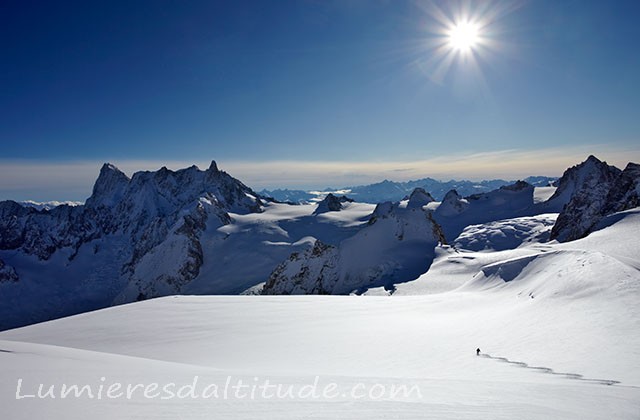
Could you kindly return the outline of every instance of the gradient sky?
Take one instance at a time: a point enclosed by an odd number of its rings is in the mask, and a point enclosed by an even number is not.
[[[452,2],[343,0],[327,1],[49,1],[3,0],[0,5],[0,199],[86,199],[101,163],[108,160],[130,171],[194,163],[207,167],[207,160],[216,159],[220,167],[255,187],[318,187],[350,185],[387,178],[400,180],[424,176],[466,178],[516,177],[534,174],[557,175],[591,153],[618,165],[640,158],[640,1],[567,1]],[[438,49],[442,16],[454,19],[464,10],[472,17],[483,16],[485,46],[442,67]]]

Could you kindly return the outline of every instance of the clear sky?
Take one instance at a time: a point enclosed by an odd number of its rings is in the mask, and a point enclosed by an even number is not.
[[[311,187],[342,186],[388,179],[401,180],[426,176],[449,178],[481,178],[556,175],[592,153],[617,165],[640,160],[640,1],[541,0],[489,2],[337,0],[277,1],[50,1],[2,0],[0,8],[0,199],[85,199],[102,162],[110,161],[128,171],[195,164],[207,167],[210,160],[253,187]],[[460,23],[473,25],[473,42],[463,47],[452,44],[451,34]]]

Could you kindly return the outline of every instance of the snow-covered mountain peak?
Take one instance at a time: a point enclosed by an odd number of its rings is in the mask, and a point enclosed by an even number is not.
[[[435,200],[430,194],[422,188],[418,187],[414,189],[409,197],[409,200],[407,204],[407,208],[421,208],[425,205],[435,201]]]
[[[262,283],[273,273],[264,293],[325,293],[342,294],[383,287],[388,291],[425,273],[438,252],[450,252],[437,244],[446,242],[444,235],[457,247],[484,250],[506,249],[534,242],[546,242],[555,216],[534,217],[543,213],[559,213],[546,202],[534,203],[534,186],[522,181],[464,197],[452,188],[440,203],[434,202],[429,189],[416,184],[406,201],[389,200],[375,206],[354,202],[335,191],[320,203],[301,206],[263,202],[250,188],[217,167],[215,161],[204,171],[195,166],[177,170],[138,171],[130,178],[112,164],[104,164],[86,206],[60,206],[43,212],[11,201],[0,202],[0,276],[12,280],[1,284],[6,302],[17,301],[28,295],[32,304],[17,311],[9,306],[0,318],[0,326],[14,326],[126,302],[172,294],[216,294],[237,293]],[[564,219],[579,226],[584,237],[604,215],[638,206],[640,165],[630,164],[622,172],[592,157],[566,172],[561,183],[572,199],[566,207]],[[273,267],[297,250],[298,254],[278,272]],[[617,175],[613,181],[603,187],[599,181]],[[395,191],[398,185],[386,182]]]
[[[122,173],[122,171],[114,165],[108,162],[105,162],[101,168],[100,172],[101,174],[104,173],[115,172]]]
[[[130,181],[129,177],[112,164],[108,163],[104,163],[101,169],[98,177],[94,185],[92,194],[86,203],[88,207],[97,208],[101,206],[113,206],[119,202],[123,195]]]
[[[468,201],[464,199],[458,194],[456,190],[451,190],[447,192],[437,210],[437,213],[442,216],[446,216],[447,217],[456,215],[462,213],[468,206]]]
[[[589,231],[604,215],[608,195],[618,180],[622,172],[618,168],[611,166],[591,155],[583,162],[566,170],[558,182],[558,188],[554,194],[548,201],[552,203],[558,201],[565,203],[551,233],[551,239],[557,239],[561,241],[568,241],[577,239],[586,235]]]
[[[620,170],[613,166],[611,166],[592,155],[590,155],[585,161],[566,170],[556,184],[558,188],[549,200],[549,202],[557,202],[561,205],[567,204],[575,192],[581,190],[586,190],[594,187],[603,182],[610,182],[620,174]]]
[[[388,217],[397,206],[397,203],[393,203],[389,201],[388,201],[377,204],[370,218],[370,223],[373,223],[377,218],[381,218]]]
[[[434,212],[434,218],[442,227],[448,240],[452,240],[458,236],[467,225],[485,223],[491,221],[528,215],[533,212],[534,200],[534,187],[523,181],[519,181],[511,185],[505,186],[487,193],[474,194],[463,198],[454,190],[448,192],[442,202]]]
[[[147,219],[159,216],[171,215],[184,207],[196,202],[201,196],[218,205],[224,210],[242,214],[259,211],[262,204],[256,193],[236,179],[218,169],[213,160],[211,165],[206,171],[202,171],[196,165],[175,171],[163,167],[156,171],[138,171],[130,178],[113,165],[104,163],[94,187],[92,196],[87,200],[87,206],[94,209],[107,208],[122,217],[131,218],[132,214],[142,215]]]
[[[0,250],[19,254],[27,260],[33,259],[52,267],[62,264],[65,272],[58,277],[89,282],[88,278],[98,277],[107,284],[108,293],[95,299],[101,303],[86,303],[88,309],[110,304],[115,294],[121,291],[116,300],[120,303],[175,293],[198,276],[203,260],[202,234],[206,231],[213,231],[232,222],[230,213],[245,215],[262,211],[262,203],[257,194],[238,180],[219,170],[214,162],[205,172],[194,166],[174,171],[164,167],[156,171],[138,171],[130,178],[112,164],[104,163],[94,185],[92,194],[84,206],[60,206],[44,212],[9,201],[0,202]],[[51,304],[41,311],[39,320],[71,309],[62,305]],[[11,270],[11,260],[3,271]],[[24,272],[17,268],[18,275]],[[65,297],[64,302],[73,300]]]
[[[264,287],[262,294],[348,294],[352,292],[361,292],[373,287],[384,287],[388,290],[393,290],[395,284],[413,280],[428,269],[435,255],[434,248],[445,240],[439,225],[433,220],[431,213],[419,208],[401,208],[396,203],[387,202],[378,204],[370,219],[369,224],[351,237],[344,240],[337,246],[329,246],[316,242],[314,247],[301,254],[295,254],[278,266],[272,273]]]

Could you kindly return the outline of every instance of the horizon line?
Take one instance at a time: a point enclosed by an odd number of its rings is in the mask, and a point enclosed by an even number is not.
[[[559,177],[567,169],[584,161],[591,154],[613,166],[623,167],[630,161],[640,161],[640,150],[613,149],[605,144],[595,147],[589,147],[589,153],[576,147],[563,147],[534,150],[503,150],[479,153],[442,155],[431,158],[401,161],[386,161],[268,160],[262,161],[214,159],[219,168],[257,191],[264,189],[295,189],[308,191],[351,187],[376,183],[386,180],[401,183],[430,177],[439,181],[462,180],[476,181],[497,179],[516,180],[532,176]],[[199,168],[208,168],[212,161],[194,160],[130,159],[80,159],[76,160],[0,159],[0,200],[32,201],[79,201],[88,198],[103,163],[111,163],[129,176],[138,171],[157,170],[164,166],[173,170],[185,168],[195,165]]]

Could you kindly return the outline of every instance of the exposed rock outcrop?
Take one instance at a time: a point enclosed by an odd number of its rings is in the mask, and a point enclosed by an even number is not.
[[[427,271],[434,257],[434,248],[445,241],[440,228],[429,213],[419,208],[401,208],[395,203],[386,202],[377,206],[367,226],[350,238],[343,241],[336,247],[317,242],[314,247],[303,253],[296,253],[277,267],[270,276],[263,289],[262,294],[340,294],[359,293],[374,287],[384,287],[389,290],[393,290],[394,284],[412,280]]]
[[[203,262],[203,254],[200,236],[205,229],[218,227],[231,222],[230,212],[243,214],[261,211],[262,203],[257,194],[236,179],[221,171],[213,161],[207,170],[201,171],[195,166],[176,171],[165,168],[152,172],[137,172],[130,178],[113,165],[106,163],[102,166],[91,196],[83,206],[60,205],[50,210],[38,210],[10,201],[0,202],[0,250],[18,250],[22,253],[46,261],[55,257],[67,259],[69,268],[81,252],[90,252],[94,260],[101,261],[101,253],[107,258],[107,250],[113,254],[103,265],[112,267],[121,277],[113,282],[128,284],[116,299],[119,303],[180,292],[182,287],[196,277]],[[6,269],[0,273],[0,277],[13,278],[13,274]]]
[[[551,232],[551,239],[556,239],[561,242],[574,240],[586,236],[599,220],[607,214],[607,207],[614,208],[619,204],[608,202],[611,190],[616,190],[615,194],[625,195],[624,188],[615,187],[618,183],[622,182],[620,169],[609,165],[593,156],[589,156],[587,160],[578,165],[567,169],[558,182],[558,189],[549,201],[565,197],[570,197],[560,213]]]
[[[607,195],[606,202],[603,212],[606,215],[616,212],[622,211],[640,206],[640,165],[635,163],[630,162],[622,172]]]
[[[312,214],[316,215],[321,214],[328,212],[332,212],[339,211],[343,209],[345,203],[349,203],[355,201],[343,195],[339,197],[331,193],[329,193],[323,200],[319,202],[317,207]]]

